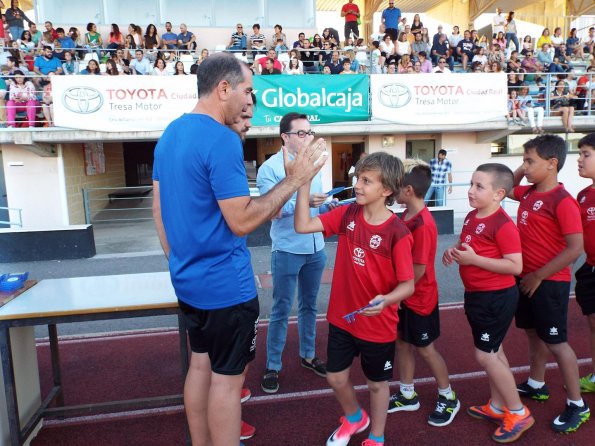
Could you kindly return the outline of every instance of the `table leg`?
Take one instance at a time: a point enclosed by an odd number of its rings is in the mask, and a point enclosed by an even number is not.
[[[58,340],[57,329],[56,324],[48,324],[48,332],[50,345],[51,357],[53,380],[54,386],[59,389],[58,393],[55,401],[57,406],[62,407],[64,406],[64,398],[61,381],[61,372]]]
[[[6,401],[6,406],[9,429],[10,437],[10,445],[15,446],[19,446],[22,444],[21,437],[21,430],[15,380],[13,359],[9,328],[10,327],[4,326],[0,328],[0,353],[1,357],[4,386]]]

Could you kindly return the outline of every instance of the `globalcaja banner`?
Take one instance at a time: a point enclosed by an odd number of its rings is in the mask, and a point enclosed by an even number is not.
[[[502,119],[507,113],[507,82],[505,73],[475,73],[466,75],[433,73],[423,74],[371,75],[371,88],[372,118],[402,124],[421,125],[477,123],[491,120]]]
[[[264,76],[253,77],[254,90],[257,97],[257,104],[252,122],[252,126],[277,126],[282,116],[290,112],[299,112],[307,115],[311,123],[319,124],[348,121],[369,121],[369,77],[365,75],[310,75],[294,76],[276,75]]]
[[[56,126],[86,130],[114,132],[131,131],[155,131],[164,130],[170,122],[183,114],[192,110],[197,102],[196,76],[117,76],[84,76],[53,76],[52,81],[52,91]]]

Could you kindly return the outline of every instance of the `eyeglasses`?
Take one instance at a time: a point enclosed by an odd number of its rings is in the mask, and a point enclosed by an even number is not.
[[[440,61],[437,63],[446,63],[446,61]]]
[[[294,134],[298,136],[298,138],[304,138],[308,135],[309,136],[315,136],[315,131],[309,130],[311,131],[307,131],[299,130],[300,131],[292,132],[285,132],[285,134],[289,135]]]
[[[237,29],[243,29],[243,26],[237,26]]]

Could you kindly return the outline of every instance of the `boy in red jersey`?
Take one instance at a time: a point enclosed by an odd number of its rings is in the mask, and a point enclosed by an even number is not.
[[[595,392],[595,133],[591,133],[580,140],[578,145],[580,153],[578,161],[578,169],[580,177],[591,179],[594,183],[582,190],[577,197],[581,211],[581,216],[584,235],[584,248],[587,255],[586,262],[576,273],[576,285],[575,289],[576,299],[580,306],[584,315],[588,317],[591,335],[591,347],[593,372],[580,379],[580,387],[582,392]]]
[[[518,230],[511,219],[499,204],[513,188],[513,173],[508,167],[497,163],[487,163],[479,166],[472,176],[468,197],[470,206],[476,209],[467,215],[458,245],[446,250],[443,256],[443,263],[448,266],[454,262],[459,264],[460,273],[465,289],[464,301],[465,311],[473,334],[476,359],[486,371],[490,386],[490,399],[486,405],[469,407],[467,411],[470,416],[500,423],[491,438],[500,443],[508,443],[516,440],[535,423],[527,407],[522,404],[516,389],[515,382],[502,346],[503,341],[514,316],[518,300],[518,290],[514,276],[522,271],[521,243]]]
[[[299,188],[295,216],[295,226],[298,233],[324,232],[325,237],[338,233],[339,237],[327,318],[329,325],[327,360],[327,379],[345,414],[340,420],[340,425],[327,440],[326,446],[346,446],[353,435],[366,429],[371,420],[372,427],[368,439],[364,440],[363,446],[384,445],[384,435],[390,392],[388,382],[392,378],[397,322],[397,304],[411,295],[414,291],[413,270],[411,251],[413,240],[409,230],[385,205],[392,204],[401,186],[403,175],[403,165],[399,159],[384,152],[377,152],[359,160],[355,169],[357,180],[355,187],[356,202],[348,206],[342,206],[326,214],[311,218],[308,206],[309,184]],[[370,417],[359,405],[350,377],[350,369],[355,356],[361,356],[361,363],[370,391]],[[369,304],[374,304],[348,323],[343,316]]]
[[[523,164],[515,172],[515,187],[509,197],[520,202],[517,217],[517,223],[521,237],[523,260],[523,269],[519,283],[520,297],[515,319],[517,327],[525,329],[529,341],[530,371],[528,380],[518,385],[517,389],[522,396],[543,401],[549,399],[549,391],[545,385],[545,367],[550,351],[554,356],[563,376],[567,394],[566,408],[551,424],[553,431],[566,433],[573,432],[590,417],[589,408],[581,398],[578,366],[575,353],[567,341],[567,318],[571,273],[569,265],[579,257],[583,248],[583,236],[578,203],[558,181],[557,175],[566,158],[566,147],[563,139],[554,135],[542,135],[524,143]],[[524,175],[531,185],[518,186]]]
[[[430,167],[422,160],[408,160],[404,162],[406,175],[396,201],[400,204],[405,204],[407,208],[402,217],[414,240],[412,253],[415,285],[415,293],[403,302],[398,311],[398,338],[396,343],[398,366],[400,374],[400,391],[390,397],[388,413],[399,411],[413,411],[420,408],[419,399],[415,391],[413,382],[415,366],[414,349],[418,352],[430,367],[438,385],[438,399],[435,409],[428,418],[428,424],[435,426],[445,426],[450,424],[460,409],[460,403],[451,388],[446,363],[433,344],[440,334],[440,327],[438,301],[438,289],[434,267],[437,245],[437,228],[431,213],[425,205],[424,198],[432,180]]]

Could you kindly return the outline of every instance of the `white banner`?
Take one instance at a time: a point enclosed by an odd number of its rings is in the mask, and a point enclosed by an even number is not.
[[[163,130],[172,120],[193,109],[197,101],[197,91],[196,76],[111,76],[80,75],[76,76],[54,76],[52,80],[55,126],[87,130],[120,132],[125,131],[148,131]]]
[[[507,82],[505,73],[493,73],[447,74],[435,73],[431,74],[385,74],[371,75],[371,98],[372,118],[403,124],[425,125],[432,124],[457,124],[476,123],[504,118],[507,113]]]

